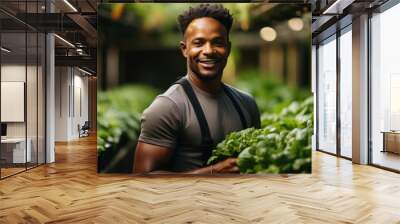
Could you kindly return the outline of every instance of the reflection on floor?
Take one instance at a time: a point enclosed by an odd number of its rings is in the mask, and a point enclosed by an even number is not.
[[[0,169],[1,174],[1,178],[5,178],[6,177],[26,170],[26,167],[29,169],[36,166],[36,163],[29,163],[25,166],[25,164],[1,164],[1,171]]]
[[[400,155],[390,152],[383,152],[376,150],[373,155],[373,164],[374,164],[386,167],[400,171]]]
[[[25,168],[1,168],[1,178],[3,178],[11,175],[25,170]]]

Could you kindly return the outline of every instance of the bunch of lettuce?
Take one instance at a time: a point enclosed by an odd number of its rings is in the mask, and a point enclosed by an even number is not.
[[[231,133],[213,150],[212,155],[208,161],[208,164],[213,164],[223,160],[229,157],[238,157],[237,163],[241,173],[311,173],[311,137],[313,133],[312,120],[313,122],[313,98],[311,97],[301,102],[294,102],[277,114],[264,113],[262,117],[262,129],[257,129],[251,128],[236,132]]]

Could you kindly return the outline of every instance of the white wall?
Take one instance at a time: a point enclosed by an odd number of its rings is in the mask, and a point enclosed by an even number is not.
[[[67,141],[79,138],[78,128],[78,124],[82,126],[88,119],[88,78],[81,72],[77,69],[72,67],[56,67],[56,89],[55,100],[56,132],[55,141]]]
[[[40,163],[44,163],[44,153],[45,148],[44,135],[45,134],[44,127],[45,123],[44,116],[44,86],[42,68],[41,66],[31,65],[25,66],[25,64],[18,64],[16,63],[12,64],[3,64],[1,67],[1,82],[24,82],[26,85],[26,107],[24,102],[21,113],[26,113],[26,120],[19,122],[7,122],[7,137],[12,138],[24,138],[25,134],[29,140],[31,150],[32,160],[34,163],[38,158]],[[13,111],[6,111],[13,109],[9,107],[4,107],[0,109],[9,113],[13,113]],[[7,96],[2,95],[2,98]],[[24,94],[23,89],[21,93]]]
[[[55,128],[55,141],[68,141],[68,124],[69,110],[68,112],[69,107],[68,100],[69,100],[68,91],[70,80],[68,69],[67,67],[56,67],[55,70]]]
[[[28,73],[36,72],[36,67],[32,66],[27,66],[27,68],[23,65],[13,64],[6,64],[1,66],[1,81],[11,81],[26,82],[25,77],[26,73],[26,68]],[[25,137],[25,122],[7,122],[7,137]],[[36,99],[36,89],[28,88],[27,97],[28,97],[27,102],[29,103],[33,101],[32,97]],[[27,113],[28,122],[35,120],[35,124],[36,122],[36,114]],[[29,128],[33,127],[36,131],[36,125],[34,128],[32,123],[27,127]],[[1,108],[1,110],[6,110],[9,108]],[[30,105],[36,107],[36,103],[35,105]],[[36,85],[36,82],[33,84]]]

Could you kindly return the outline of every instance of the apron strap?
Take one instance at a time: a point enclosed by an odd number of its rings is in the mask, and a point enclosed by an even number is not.
[[[202,151],[202,155],[204,163],[205,164],[210,156],[213,148],[213,140],[212,140],[208,124],[203,111],[199,102],[194,92],[192,87],[189,82],[186,78],[182,78],[176,82],[182,86],[185,92],[189,99],[191,104],[194,109],[201,131],[202,138],[201,145]]]
[[[223,83],[223,88],[225,92],[232,102],[235,108],[239,115],[242,125],[243,129],[246,129],[248,126],[242,110],[241,109],[238,103],[234,97],[233,94],[234,94],[231,88],[224,84]]]
[[[214,147],[214,143],[211,136],[208,124],[203,111],[199,102],[194,92],[192,87],[187,79],[184,77],[179,80],[176,83],[181,85],[185,92],[188,97],[191,104],[194,109],[201,131],[202,139],[201,143],[202,153],[203,160],[205,165],[211,155],[213,147]],[[238,103],[234,97],[232,89],[224,84],[223,85],[223,89],[226,94],[233,104],[235,108],[239,115],[243,129],[247,128],[247,124],[243,112]]]

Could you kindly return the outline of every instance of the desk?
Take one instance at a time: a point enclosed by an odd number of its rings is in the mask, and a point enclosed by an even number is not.
[[[398,154],[400,154],[400,132],[398,131],[384,131],[380,133],[383,133],[383,151],[381,152],[390,152]]]
[[[30,138],[27,139],[26,155],[25,152],[25,138],[4,138],[6,139],[1,139],[1,148],[2,152],[1,153],[2,159],[4,159],[9,163],[20,163],[31,162],[31,146],[32,142]]]

